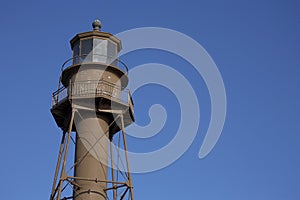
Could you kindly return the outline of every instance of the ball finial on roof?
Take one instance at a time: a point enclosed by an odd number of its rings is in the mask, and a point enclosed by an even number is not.
[[[94,21],[92,24],[94,32],[95,31],[100,31],[102,25],[100,20],[99,19],[97,19],[95,20]]]

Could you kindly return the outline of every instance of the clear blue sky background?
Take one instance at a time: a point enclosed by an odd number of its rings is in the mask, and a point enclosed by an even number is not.
[[[0,187],[1,199],[48,199],[53,178],[60,138],[60,133],[49,111],[51,104],[51,92],[56,90],[61,64],[71,56],[69,41],[76,33],[90,30],[92,21],[96,18],[102,19],[104,30],[115,34],[128,29],[147,26],[153,26],[169,28],[185,33],[203,45],[217,64],[222,75],[227,90],[228,108],[226,122],[221,138],[209,156],[202,160],[198,160],[198,152],[208,125],[210,114],[210,103],[208,93],[203,80],[190,70],[188,64],[178,58],[162,52],[146,51],[133,53],[124,58],[130,67],[149,62],[158,62],[172,65],[190,79],[193,85],[197,83],[197,95],[200,100],[201,112],[201,119],[199,132],[193,144],[183,156],[169,167],[150,173],[133,175],[136,199],[150,200],[155,199],[256,200],[300,200],[300,107],[299,80],[300,70],[300,2],[295,0],[276,1],[256,0],[247,1],[243,0],[179,1],[162,0],[144,1],[29,1],[12,0],[2,2],[0,9],[1,33],[1,70],[0,74],[1,96],[1,130],[0,150],[1,154],[0,177]],[[178,105],[175,100],[168,100],[170,93],[155,87],[146,88],[134,94],[138,122],[142,124],[149,122],[147,114],[150,104],[161,103],[166,105],[166,109],[176,110]],[[139,152],[156,149],[171,139],[177,127],[179,113],[175,112],[168,120],[165,129],[155,137],[147,140],[129,138],[130,150]],[[157,96],[150,99],[152,91],[157,91]]]

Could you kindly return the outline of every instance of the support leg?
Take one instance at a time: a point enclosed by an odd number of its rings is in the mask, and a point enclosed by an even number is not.
[[[65,169],[66,165],[66,162],[68,154],[69,144],[70,144],[72,128],[74,119],[75,112],[75,108],[74,110],[73,108],[70,120],[69,128],[67,134],[67,141],[65,149],[63,161],[60,177],[58,188],[57,200],[60,200],[60,198],[62,190],[63,182],[66,178],[66,176],[67,178]]]
[[[128,158],[128,152],[126,139],[126,135],[124,129],[124,121],[123,114],[121,114],[121,126],[123,138],[124,146],[126,161],[127,168],[128,172],[127,171],[128,176],[129,188],[130,192],[131,200],[134,200],[134,196],[133,191],[132,182],[130,170],[130,166]]]
[[[59,171],[61,164],[61,160],[63,153],[65,145],[65,137],[66,133],[64,130],[62,137],[59,150],[58,158],[55,172],[54,179],[53,183],[52,188],[50,199],[51,200],[53,200],[54,197],[56,192],[57,179]]]

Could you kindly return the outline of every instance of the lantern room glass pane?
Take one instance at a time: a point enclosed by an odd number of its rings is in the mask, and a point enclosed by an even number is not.
[[[117,64],[117,44],[109,40],[102,39],[96,38],[91,38],[87,39],[84,39],[75,43],[73,49],[73,64],[85,63],[90,62],[97,62],[116,66]]]
[[[108,51],[108,64],[115,65],[116,65],[117,53],[117,48],[116,44],[110,41],[108,43],[107,53]]]
[[[85,39],[87,40],[82,40],[81,43],[81,62],[83,63],[88,62],[92,62],[93,52],[92,53],[93,45],[93,40],[91,39]]]
[[[107,61],[107,40],[95,39],[94,38],[94,42],[93,47],[94,45],[93,52],[93,62],[97,62],[106,63]]]
[[[73,49],[73,64],[78,64],[79,62],[79,41],[75,43]]]

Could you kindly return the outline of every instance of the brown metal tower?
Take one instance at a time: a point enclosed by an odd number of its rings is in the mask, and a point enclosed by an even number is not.
[[[63,131],[51,194],[50,200],[72,199],[77,200],[134,199],[127,152],[126,137],[124,128],[134,122],[134,111],[133,104],[130,92],[126,88],[128,81],[127,73],[128,69],[126,65],[117,58],[118,54],[121,49],[121,41],[109,33],[101,32],[101,23],[98,19],[93,22],[93,31],[86,32],[77,34],[70,42],[73,53],[73,57],[65,62],[62,67],[62,72],[60,77],[58,90],[52,94],[53,102],[51,112],[57,124]],[[69,151],[72,146],[75,152],[75,159],[70,158]]]

